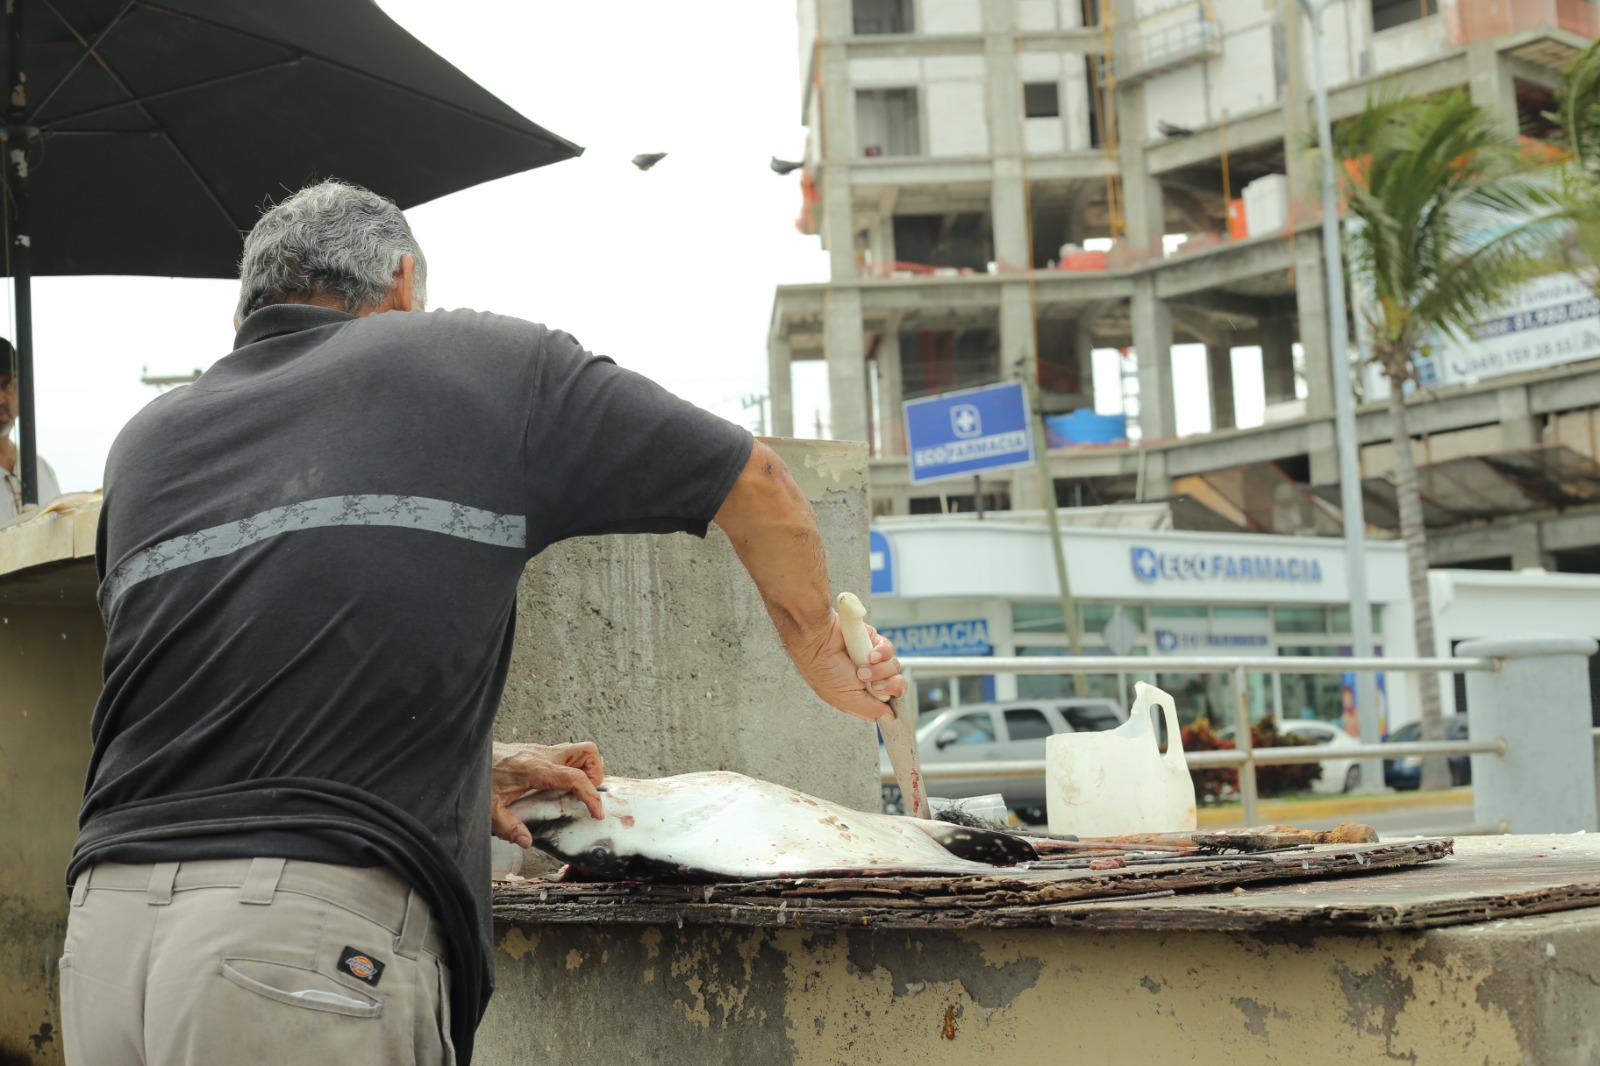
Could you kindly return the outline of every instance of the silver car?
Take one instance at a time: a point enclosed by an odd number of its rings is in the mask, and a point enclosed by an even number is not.
[[[922,765],[929,769],[943,764],[1044,760],[1046,737],[1056,733],[1114,729],[1124,721],[1127,713],[1109,698],[1057,698],[970,705],[948,709],[923,718],[916,731]],[[1007,806],[1028,822],[1042,822],[1045,805],[1045,780],[1042,770],[1036,778],[930,778],[927,788],[930,796],[957,799],[1002,792]],[[884,808],[891,813],[903,813],[899,787],[886,783],[883,788]],[[886,775],[893,775],[887,755],[880,747],[880,769]]]

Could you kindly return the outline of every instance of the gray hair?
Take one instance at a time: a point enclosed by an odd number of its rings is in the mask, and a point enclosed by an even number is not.
[[[402,212],[392,201],[361,187],[329,179],[303,189],[267,210],[246,238],[240,264],[240,294],[236,315],[240,321],[263,306],[314,297],[333,300],[353,315],[380,304],[393,286],[405,253],[415,258],[414,297],[419,307],[425,302],[426,262]]]

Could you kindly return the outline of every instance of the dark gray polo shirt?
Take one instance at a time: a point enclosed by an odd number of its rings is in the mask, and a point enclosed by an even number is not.
[[[108,458],[98,557],[107,640],[103,691],[92,719],[92,757],[68,883],[93,861],[145,862],[259,856],[390,866],[428,895],[452,945],[457,1050],[464,1062],[489,991],[489,747],[511,647],[518,579],[528,559],[563,537],[614,532],[704,532],[749,457],[750,434],[583,350],[570,335],[515,319],[465,311],[352,316],[325,308],[281,304],[251,314],[230,353],[196,382],[153,401],[121,432]]]

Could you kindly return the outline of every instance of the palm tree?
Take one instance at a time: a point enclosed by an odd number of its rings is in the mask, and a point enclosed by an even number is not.
[[[1436,647],[1428,583],[1426,537],[1417,468],[1408,423],[1404,387],[1417,381],[1417,357],[1428,354],[1430,338],[1441,333],[1466,338],[1516,283],[1563,268],[1550,253],[1571,214],[1558,204],[1547,175],[1534,174],[1515,138],[1459,90],[1433,97],[1377,101],[1336,131],[1334,146],[1350,221],[1346,243],[1350,271],[1367,298],[1358,304],[1373,345],[1368,359],[1387,376],[1400,530],[1405,545],[1417,653],[1432,656]],[[1438,674],[1421,673],[1422,738],[1444,739]],[[1422,788],[1446,787],[1450,776],[1444,756],[1423,760]]]
[[[1557,97],[1559,110],[1544,117],[1557,122],[1560,138],[1570,157],[1570,164],[1562,168],[1560,190],[1565,201],[1579,218],[1575,231],[1576,241],[1588,264],[1600,263],[1600,200],[1600,40],[1582,50],[1564,73]],[[1600,296],[1600,277],[1591,276],[1591,286]]]

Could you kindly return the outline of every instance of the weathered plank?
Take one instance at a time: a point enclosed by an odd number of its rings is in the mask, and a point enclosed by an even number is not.
[[[719,924],[745,926],[928,928],[1015,928],[1081,924],[1077,912],[1088,904],[1139,895],[1149,907],[1171,901],[1147,899],[1152,895],[1216,892],[1286,881],[1338,878],[1424,864],[1451,854],[1451,840],[1428,840],[1400,843],[1328,847],[1249,856],[1173,856],[1113,870],[1077,868],[1001,871],[980,877],[794,879],[707,884],[569,883],[542,880],[497,884],[493,910],[498,921],[528,925],[579,924]]]
[[[1412,870],[1375,873],[1368,877],[1277,884],[1252,890],[1242,896],[1191,894],[1137,906],[1117,900],[1093,900],[1060,916],[1053,924],[1094,929],[1328,930],[1424,929],[1600,906],[1600,838],[1580,835],[1467,838],[1457,841],[1453,857]]]

